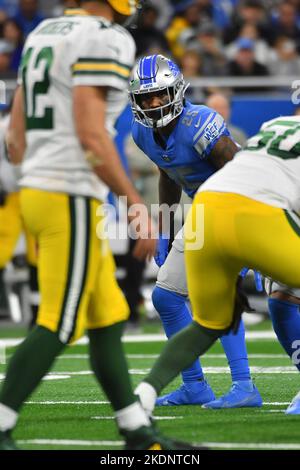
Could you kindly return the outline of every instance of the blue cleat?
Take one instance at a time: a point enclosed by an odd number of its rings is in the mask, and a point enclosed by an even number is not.
[[[289,406],[286,411],[285,414],[298,415],[300,415],[300,391],[294,398]]]
[[[251,381],[238,381],[233,383],[233,385],[228,393],[213,401],[203,404],[202,408],[215,409],[235,408],[250,407],[261,407],[263,403],[261,396],[258,390],[255,386]]]
[[[170,406],[193,405],[201,405],[205,403],[209,402],[215,399],[214,393],[210,386],[204,379],[200,381],[196,381],[184,383],[176,390],[168,394],[161,397],[157,398],[156,402],[156,406]]]

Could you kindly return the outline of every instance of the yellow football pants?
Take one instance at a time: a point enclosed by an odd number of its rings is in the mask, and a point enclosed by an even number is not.
[[[0,206],[0,269],[3,269],[11,259],[18,241],[23,230],[25,232],[26,242],[26,257],[29,264],[36,265],[36,245],[34,239],[28,232],[24,226],[21,214],[19,195],[19,192],[7,194],[4,206]]]
[[[116,281],[114,273],[115,269],[114,261],[110,250],[107,246],[108,242],[97,237],[97,221],[96,212],[99,202],[93,199],[79,196],[71,196],[64,194],[25,188],[21,190],[21,211],[26,225],[37,241],[39,246],[38,265],[38,275],[41,298],[41,303],[38,315],[37,324],[58,333],[60,340],[65,343],[71,342],[79,338],[85,330],[106,327],[127,319],[129,314],[129,309],[125,299]]]
[[[202,326],[213,329],[224,329],[231,325],[233,314],[236,282],[238,274],[242,267],[250,267],[259,271],[268,276],[292,287],[300,287],[300,217],[295,213],[276,208],[240,195],[228,193],[208,192],[202,192],[195,197],[192,208],[188,215],[185,226],[185,255],[188,287],[194,318]],[[193,236],[203,228],[204,242],[202,249],[193,249]],[[204,204],[204,227],[199,226],[203,221],[197,219],[197,208],[200,204]]]

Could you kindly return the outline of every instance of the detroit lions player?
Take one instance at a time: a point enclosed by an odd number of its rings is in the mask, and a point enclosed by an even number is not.
[[[160,169],[159,196],[159,203],[171,206],[179,203],[182,189],[191,199],[206,179],[232,159],[238,149],[231,137],[223,118],[212,109],[205,106],[194,105],[183,99],[187,86],[177,65],[163,55],[152,55],[139,60],[134,69],[130,86],[130,98],[135,120],[132,129],[134,141],[141,149]],[[196,361],[191,367],[183,371],[183,384],[179,389],[158,399],[156,405],[174,405],[205,404],[208,408],[258,407],[262,405],[261,396],[251,380],[245,343],[245,333],[244,326],[241,322],[237,335],[229,334],[222,337],[221,341],[227,357],[231,371],[233,385],[229,393],[217,400],[209,384],[205,381],[200,363]],[[185,271],[182,231],[177,234],[168,255],[169,241],[169,234],[161,233],[156,262],[161,266],[152,298],[155,307],[159,313],[168,339],[193,321],[188,304],[188,295]],[[162,213],[160,228],[164,225]]]

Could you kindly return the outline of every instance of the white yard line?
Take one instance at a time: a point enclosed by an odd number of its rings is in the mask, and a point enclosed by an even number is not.
[[[269,410],[261,410],[261,412],[266,413],[285,413],[286,410],[271,409]]]
[[[23,445],[46,445],[69,446],[101,446],[105,447],[106,446],[110,447],[115,446],[120,446],[125,443],[122,441],[99,441],[93,440],[95,441],[81,440],[74,440],[62,439],[64,440],[56,439],[34,439],[30,440],[18,440],[16,444]]]
[[[47,401],[29,401],[25,402],[26,404],[37,405],[105,405],[109,404],[109,401],[102,401],[94,400],[96,401],[88,400],[84,401],[82,400],[78,401],[66,400],[51,401],[49,400]],[[263,405],[266,406],[287,406],[291,403],[289,402],[264,402]],[[160,419],[156,416],[155,417],[156,419]],[[269,411],[271,410],[267,410],[265,411]]]
[[[36,405],[103,405],[110,404],[110,402],[108,401],[67,401],[63,400],[65,401],[26,401],[25,404]]]
[[[224,449],[254,449],[269,450],[267,449],[274,450],[300,450],[300,444],[298,443],[242,443],[208,442],[201,443],[201,444],[208,447]]]
[[[263,402],[264,405],[273,406],[286,406],[290,404],[290,402]]]
[[[164,334],[143,334],[141,335],[125,335],[123,338],[123,342],[128,343],[138,343],[159,342],[163,342],[167,340]],[[246,339],[251,341],[252,340],[269,340],[276,339],[276,334],[271,330],[264,331],[252,331],[246,332]],[[12,347],[17,345],[21,343],[25,338],[0,338],[3,345],[7,347]],[[84,345],[88,344],[88,337],[84,337],[74,344],[76,345]]]
[[[73,446],[102,447],[112,447],[121,446],[125,443],[122,441],[111,441],[89,440],[54,439],[32,439],[30,440],[18,440],[16,444],[23,445],[30,445],[53,446],[51,445],[60,446]],[[258,443],[216,442],[204,442],[199,444],[212,448],[229,449],[242,449],[281,450],[300,450],[300,444],[296,443]]]
[[[155,416],[155,420],[174,420],[183,419],[183,416]],[[95,417],[91,417],[91,419],[98,420],[113,420],[116,418],[112,416],[93,416]]]
[[[258,375],[260,374],[264,375],[269,374],[299,374],[299,371],[293,366],[264,367],[252,366],[251,368],[251,372]],[[74,376],[88,376],[93,375],[93,371],[89,370],[85,370],[81,371],[73,371],[51,372],[42,379],[45,380],[57,380],[68,379]],[[204,367],[203,370],[205,374],[230,374],[230,369],[226,366],[222,367]],[[131,375],[146,375],[150,372],[150,368],[137,369],[130,369],[129,371]],[[4,379],[4,375],[2,372],[0,375],[0,381]]]
[[[268,367],[252,366],[250,372],[258,374],[278,374],[282,373],[287,374],[299,374],[299,371],[293,366],[272,366]],[[209,374],[230,373],[229,367],[225,366],[208,366],[203,368],[204,373]],[[53,374],[58,375],[83,376],[88,375],[92,375],[94,371],[88,370],[84,370],[80,371],[73,371],[53,372]],[[129,370],[130,374],[135,375],[144,375],[150,373],[150,368],[134,368]],[[52,373],[48,374],[51,375]]]
[[[287,354],[248,354],[248,359],[285,359],[289,360]],[[89,359],[89,354],[64,354],[56,358],[60,360],[77,359],[82,360]],[[125,356],[129,359],[157,359],[159,356],[159,354],[128,354]],[[226,359],[225,353],[215,354],[210,354],[208,353],[203,356],[204,359]]]

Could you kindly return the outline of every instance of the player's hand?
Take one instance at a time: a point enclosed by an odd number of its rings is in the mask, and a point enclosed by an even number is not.
[[[235,301],[233,313],[233,317],[232,322],[230,326],[229,331],[231,330],[234,334],[237,334],[243,313],[248,312],[250,313],[255,311],[250,305],[246,294],[243,289],[242,285],[243,281],[242,272],[245,276],[244,272],[245,268],[244,268],[237,278],[236,289]]]
[[[152,220],[148,218],[141,228],[139,237],[133,251],[133,256],[141,261],[145,260],[150,262],[155,255],[157,247],[157,235],[156,237],[157,230],[156,226]]]
[[[261,292],[263,291],[263,287],[262,276],[259,271],[253,270],[254,274],[256,290],[259,292]],[[249,270],[249,268],[243,268],[240,273],[240,275],[243,279],[245,277]]]
[[[169,239],[160,234],[159,236],[156,253],[154,257],[155,262],[159,268],[160,267],[164,264],[164,263],[168,255]]]
[[[6,201],[6,193],[2,190],[0,188],[0,207],[4,206]]]

